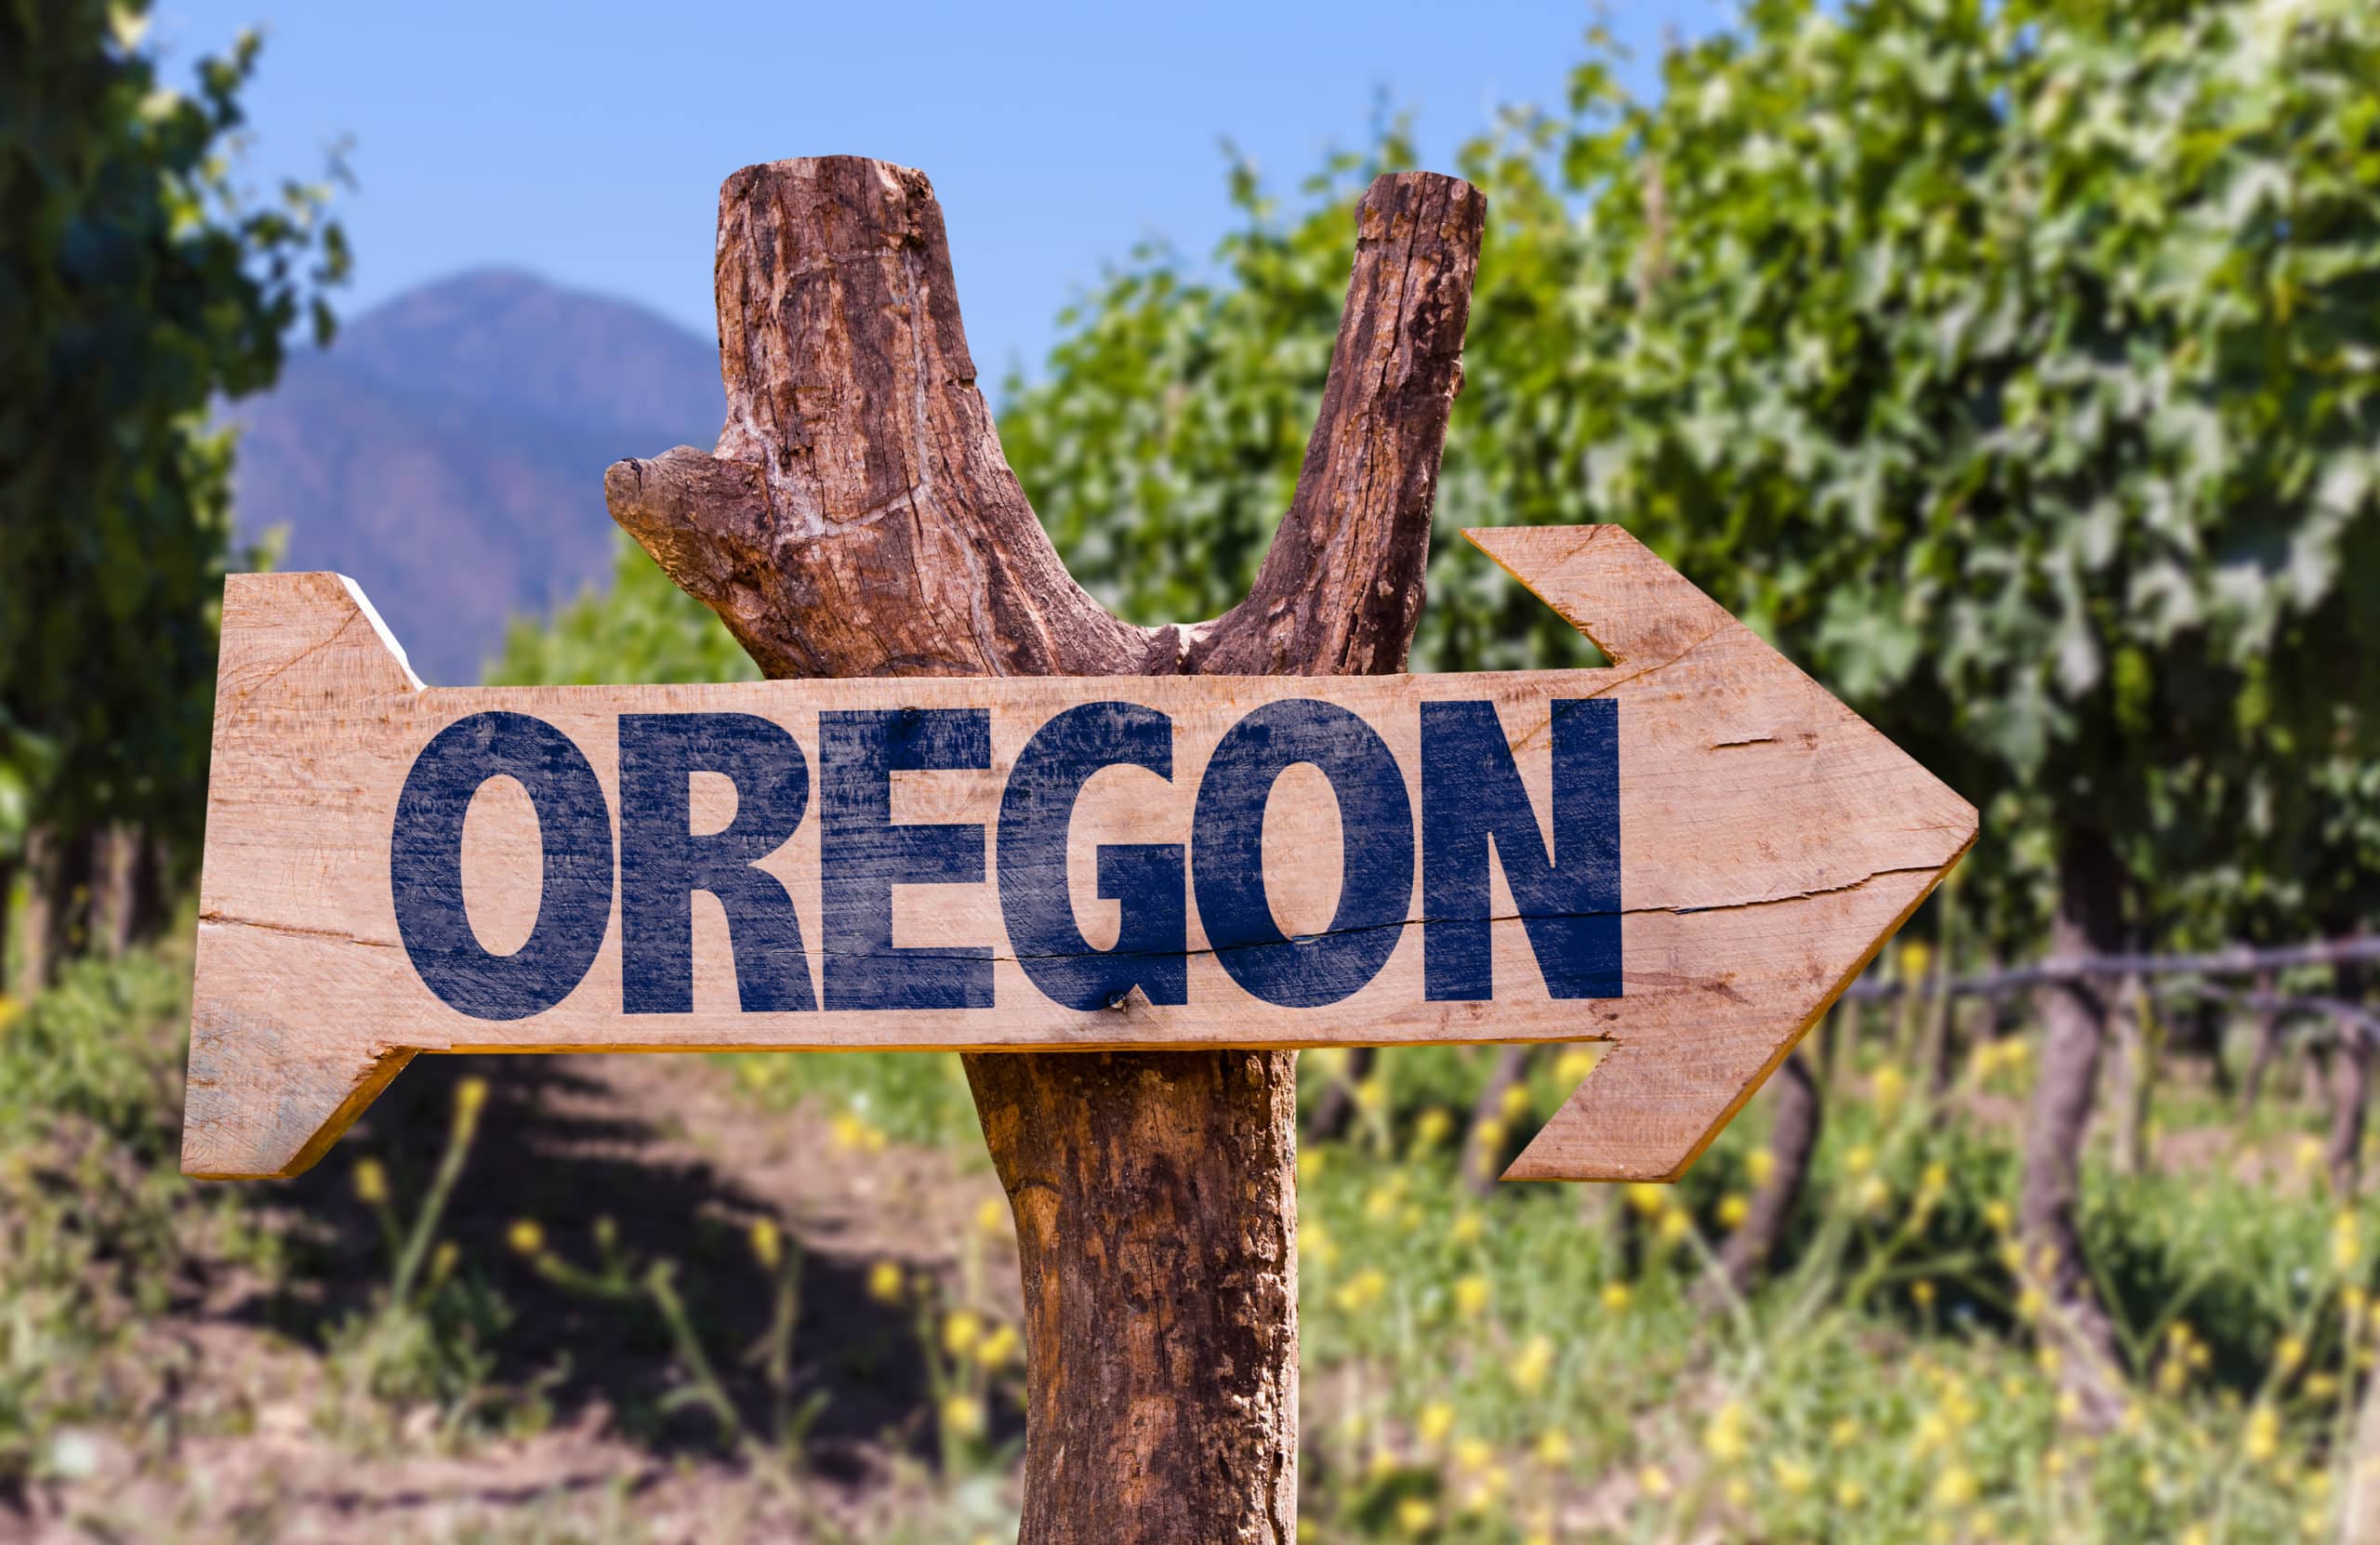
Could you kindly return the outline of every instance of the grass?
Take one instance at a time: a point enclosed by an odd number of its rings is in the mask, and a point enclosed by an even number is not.
[[[2350,1483],[2357,1401],[2374,1350],[2369,1294],[2380,1213],[2326,1192],[2313,1113],[2292,1103],[2284,1069],[2251,1123],[2176,1067],[2158,1089],[2157,1123],[2194,1164],[2125,1178],[2091,1163],[2082,1221],[2135,1371],[2122,1418],[2096,1434],[2076,1426],[2010,1224],[2016,1189],[2016,1125],[2031,1075],[2019,1040],[1983,1052],[1941,1103],[1922,1100],[1874,1043],[1836,1075],[1806,1201],[1773,1274],[1742,1301],[1716,1288],[1708,1265],[1764,1172],[1759,1103],[1676,1187],[1509,1186],[1482,1200],[1462,1182],[1464,1129],[1492,1053],[1446,1048],[1384,1054],[1360,1089],[1353,1136],[1302,1155],[1302,1538],[1465,1544],[1687,1539],[2252,1541],[2333,1538]],[[800,1244],[766,1218],[723,1257],[669,1261],[631,1237],[562,1241],[516,1230],[507,1261],[468,1259],[441,1222],[448,1195],[473,1183],[474,1133],[484,1091],[458,1085],[444,1156],[403,1194],[369,1161],[350,1175],[383,1239],[378,1286],[323,1317],[317,1435],[363,1458],[422,1442],[447,1452],[508,1442],[544,1420],[536,1384],[499,1384],[494,1367],[516,1323],[507,1270],[585,1299],[681,1371],[671,1406],[697,1423],[708,1453],[790,1507],[806,1537],[961,1544],[1013,1532],[1022,1348],[995,1274],[1009,1270],[1006,1215],[992,1203],[940,1274],[880,1261],[851,1278],[914,1337],[921,1393],[892,1440],[895,1499],[864,1531],[815,1507],[807,1436],[823,1414],[799,1344]],[[300,1291],[308,1261],[262,1221],[253,1190],[189,1186],[174,1173],[186,953],[172,949],[75,968],[59,988],[0,1021],[0,1499],[86,1477],[95,1433],[170,1467],[175,1434],[157,1428],[157,1384],[182,1376],[150,1336],[203,1283],[237,1271]],[[982,1143],[954,1057],[841,1055],[721,1059],[755,1109],[806,1112],[855,1161],[896,1142],[939,1145],[975,1166]],[[597,1523],[563,1527],[535,1508],[452,1538],[637,1538],[634,1499],[611,1495]],[[1507,1149],[1585,1072],[1578,1053],[1542,1063],[1507,1110]],[[735,1345],[700,1308],[742,1294],[770,1306],[759,1341]],[[1345,1073],[1343,1059],[1308,1055],[1308,1093]],[[730,1393],[731,1372],[758,1380],[758,1403]],[[602,1337],[571,1354],[603,1359]]]

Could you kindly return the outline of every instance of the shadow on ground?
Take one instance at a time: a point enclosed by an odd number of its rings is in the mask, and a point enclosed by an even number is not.
[[[456,1275],[492,1288],[509,1314],[489,1342],[495,1385],[541,1392],[560,1426],[599,1418],[661,1456],[717,1452],[723,1442],[713,1416],[680,1395],[686,1382],[666,1325],[648,1300],[609,1301],[548,1282],[507,1240],[516,1221],[535,1221],[550,1249],[588,1271],[597,1266],[597,1228],[609,1225],[632,1262],[669,1260],[710,1362],[754,1433],[773,1431],[773,1394],[756,1349],[769,1331],[775,1284],[755,1258],[750,1223],[772,1217],[803,1250],[794,1360],[795,1404],[826,1396],[804,1446],[813,1471],[853,1480],[861,1449],[879,1445],[930,1454],[933,1425],[914,1304],[879,1302],[866,1290],[869,1261],[823,1248],[816,1221],[702,1155],[673,1108],[672,1092],[708,1069],[692,1058],[424,1057],[417,1058],[316,1169],[256,1198],[282,1221],[294,1260],[285,1286],[239,1298],[228,1315],[325,1348],[340,1323],[367,1313],[390,1278],[390,1255],[377,1214],[356,1195],[356,1165],[369,1156],[384,1165],[401,1218],[411,1219],[448,1142],[456,1087],[466,1076],[484,1076],[490,1092],[469,1162],[438,1234],[460,1248]],[[798,1120],[748,1113],[753,1123]]]

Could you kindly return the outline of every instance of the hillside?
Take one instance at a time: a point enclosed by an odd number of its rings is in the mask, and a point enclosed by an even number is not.
[[[382,613],[425,680],[436,685],[476,682],[511,613],[547,610],[608,573],[613,528],[602,503],[602,473],[613,460],[713,441],[723,411],[714,345],[630,303],[564,290],[524,272],[481,270],[416,289],[348,321],[332,349],[294,356],[276,390],[229,414],[242,429],[235,482],[236,522],[244,541],[285,527],[284,569],[334,569],[356,578]]]

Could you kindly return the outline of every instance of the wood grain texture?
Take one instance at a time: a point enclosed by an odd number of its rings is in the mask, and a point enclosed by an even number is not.
[[[197,1021],[209,1099],[240,1088],[236,1034],[323,1049],[306,1103],[253,1124],[261,1148],[245,1159],[209,1149],[203,1173],[274,1172],[320,1149],[302,1112],[348,1106],[350,1089],[400,1052],[723,1048],[1115,1050],[1600,1039],[1613,1051],[1512,1168],[1516,1178],[1662,1178],[1679,1172],[1973,839],[1974,812],[1617,527],[1482,531],[1474,539],[1594,637],[1616,662],[1606,670],[1413,677],[865,678],[693,686],[417,689],[350,588],[327,574],[233,576],[227,588],[223,677],[203,886]],[[554,1007],[516,1019],[480,1018],[441,1001],[408,954],[391,894],[392,816],[416,759],[443,731],[483,712],[524,713],[556,728],[583,753],[616,828],[623,715],[747,714],[782,727],[817,787],[822,713],[979,708],[989,719],[988,767],[893,776],[892,820],[974,827],[985,850],[977,882],[896,888],[893,944],[986,949],[993,994],[987,1008],[839,1008],[825,986],[820,800],[760,866],[791,895],[811,1011],[745,1009],[726,911],[698,892],[691,934],[693,995],[687,1012],[628,1012],[624,1005],[619,882],[591,968]],[[1334,1003],[1289,1007],[1252,993],[1211,949],[1195,897],[1187,897],[1187,1001],[1071,1009],[1041,989],[1010,937],[1005,909],[1020,890],[1069,911],[1087,953],[1114,947],[1120,920],[1097,893],[1096,852],[1103,844],[1188,844],[1210,755],[1231,727],[1260,706],[1301,698],[1336,704],[1372,727],[1396,759],[1410,810],[1420,812],[1421,705],[1459,700],[1492,703],[1540,823],[1552,806],[1549,728],[1554,701],[1601,698],[1619,704],[1623,996],[1589,1001],[1553,997],[1501,864],[1492,871],[1492,999],[1434,1001],[1423,984],[1425,893],[1407,855],[1395,945],[1369,982]],[[1121,766],[1096,774],[1075,802],[1063,868],[1002,873],[1000,797],[1029,737],[1065,708],[1109,700],[1147,706],[1172,721],[1171,775]],[[1286,932],[1321,937],[1335,926],[1346,846],[1379,835],[1346,829],[1327,782],[1284,774],[1261,810],[1265,892]],[[500,779],[483,787],[463,827],[462,884],[472,930],[491,956],[520,945],[549,905],[535,807]],[[722,829],[736,803],[726,779],[695,782],[691,830]],[[340,1003],[369,1004],[369,1023],[309,1039]],[[192,1142],[214,1142],[229,1114],[192,1123]]]

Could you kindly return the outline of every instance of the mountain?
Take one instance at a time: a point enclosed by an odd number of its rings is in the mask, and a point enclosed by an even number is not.
[[[233,493],[237,530],[245,541],[285,528],[282,569],[333,569],[353,577],[376,604],[424,680],[436,686],[475,683],[513,613],[546,611],[609,575],[614,528],[602,505],[602,475],[614,460],[714,442],[724,410],[714,345],[628,302],[565,290],[524,272],[481,270],[405,293],[347,322],[329,350],[294,354],[272,393],[231,405],[226,416],[240,429]]]

